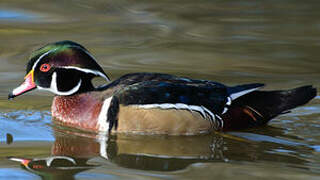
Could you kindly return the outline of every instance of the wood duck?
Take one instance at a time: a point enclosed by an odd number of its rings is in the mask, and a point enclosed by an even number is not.
[[[96,165],[92,165],[88,163],[87,164],[87,159],[69,157],[67,156],[49,156],[51,157],[41,158],[34,158],[34,159],[15,157],[8,157],[9,160],[19,162],[24,169],[30,172],[38,175],[44,179],[74,179],[74,175],[83,171],[84,171],[97,167]]]
[[[49,44],[33,52],[27,65],[26,74],[23,83],[9,94],[9,100],[34,89],[46,90],[55,93],[51,109],[53,120],[63,125],[96,132],[111,132],[153,134],[186,135],[208,133],[215,130],[220,131],[231,130],[254,127],[264,125],[271,119],[291,109],[306,103],[316,96],[316,89],[311,86],[305,86],[289,90],[277,91],[264,91],[258,90],[265,85],[258,83],[241,85],[229,87],[219,83],[207,80],[198,80],[166,74],[154,73],[137,73],[127,74],[103,86],[94,87],[91,81],[94,77],[101,77],[108,81],[108,77],[88,50],[79,44],[71,41],[62,41]]]

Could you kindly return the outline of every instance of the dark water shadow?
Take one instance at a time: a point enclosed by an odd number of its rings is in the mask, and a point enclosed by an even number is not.
[[[251,130],[240,132],[218,133],[213,133],[208,135],[190,136],[131,135],[127,134],[119,134],[107,136],[87,133],[76,130],[53,126],[55,140],[50,151],[51,156],[44,158],[36,158],[32,159],[11,157],[11,160],[19,161],[24,169],[40,176],[44,179],[58,179],[65,178],[72,179],[76,174],[93,168],[100,167],[108,168],[106,164],[113,164],[122,168],[126,168],[142,170],[165,171],[174,171],[184,169],[190,165],[196,163],[208,163],[223,162],[227,163],[238,162],[264,162],[264,161],[282,164],[284,166],[308,169],[307,164],[310,162],[300,157],[299,154],[313,151],[312,149],[304,144],[283,140],[279,137],[287,137],[282,129],[265,127],[271,131],[268,132],[261,129],[261,134],[253,133],[260,129]],[[97,158],[103,159],[103,163],[91,160]],[[281,153],[277,152],[277,150],[282,150]],[[273,140],[278,138],[278,142]]]

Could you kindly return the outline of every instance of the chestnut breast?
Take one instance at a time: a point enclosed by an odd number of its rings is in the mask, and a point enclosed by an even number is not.
[[[78,95],[68,96],[55,96],[51,108],[53,120],[63,125],[91,131],[98,131],[99,128],[97,123],[99,115],[103,103],[98,97],[93,96],[89,93],[83,93]]]

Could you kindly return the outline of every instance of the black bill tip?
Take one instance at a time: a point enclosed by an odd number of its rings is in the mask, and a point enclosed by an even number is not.
[[[15,96],[16,97],[11,91],[8,95],[8,100],[12,100]]]

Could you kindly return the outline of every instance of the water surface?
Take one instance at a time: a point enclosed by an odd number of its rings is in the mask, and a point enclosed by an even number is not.
[[[109,137],[102,137],[56,126],[51,122],[50,107],[53,95],[37,91],[27,94],[12,101],[7,100],[7,93],[22,81],[30,52],[48,43],[66,39],[78,42],[89,49],[111,78],[115,79],[126,73],[147,71],[168,73],[196,78],[213,80],[232,85],[243,83],[261,82],[267,84],[266,89],[286,89],[311,84],[320,88],[320,63],[319,59],[320,37],[320,4],[316,1],[303,2],[297,0],[285,1],[214,1],[210,0],[194,1],[120,1],[116,0],[104,1],[97,0],[89,1],[76,0],[72,1],[16,1],[2,0],[0,4],[0,144],[0,178],[47,179],[71,178],[80,179],[172,179],[176,178],[191,179],[212,179],[217,178],[230,179],[236,177],[240,179],[268,178],[287,179],[318,179],[320,171],[320,95],[308,104],[276,118],[266,127],[235,132],[219,133],[189,137],[147,136],[121,135]],[[71,157],[78,163],[58,159],[54,161],[57,165],[52,169],[39,168],[44,159],[52,156],[64,156]],[[19,163],[8,160],[8,156],[29,158],[34,160],[34,170],[21,167]],[[10,136],[14,140],[9,144]],[[69,167],[61,171],[69,163]]]

